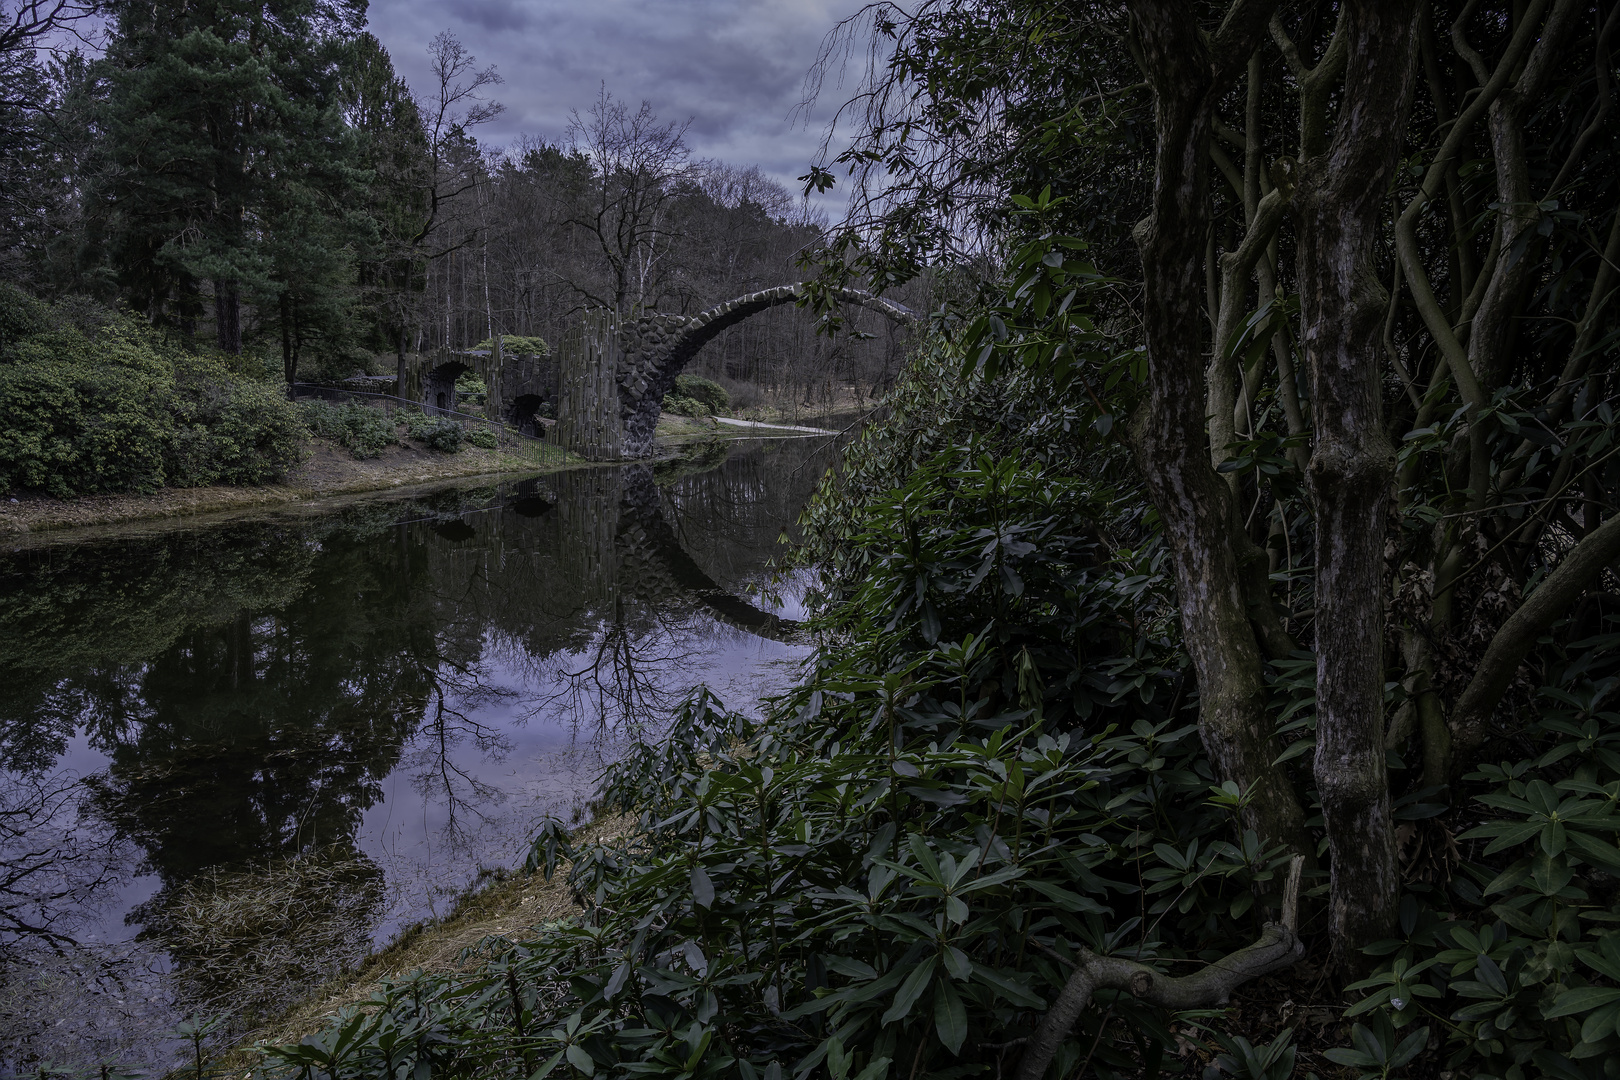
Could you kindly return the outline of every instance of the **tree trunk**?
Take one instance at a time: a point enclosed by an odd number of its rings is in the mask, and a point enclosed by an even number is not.
[[[1133,25],[1155,99],[1156,167],[1151,214],[1134,230],[1144,269],[1144,318],[1149,378],[1149,401],[1133,426],[1132,439],[1140,468],[1171,548],[1184,636],[1200,687],[1200,732],[1219,778],[1236,781],[1248,796],[1243,822],[1267,844],[1283,843],[1299,853],[1311,852],[1301,807],[1284,770],[1274,764],[1279,752],[1265,708],[1264,661],[1250,623],[1238,559],[1232,545],[1230,492],[1211,464],[1205,421],[1205,389],[1204,240],[1208,226],[1207,192],[1208,146],[1213,106],[1245,66],[1270,15],[1271,5],[1238,3],[1214,39],[1207,44],[1190,4],[1169,0],[1135,0]]]
[[[1348,8],[1346,78],[1334,136],[1326,151],[1303,164],[1295,202],[1304,348],[1311,381],[1315,441],[1307,475],[1316,515],[1317,744],[1315,769],[1331,856],[1330,936],[1337,961],[1359,968],[1362,948],[1393,931],[1400,883],[1385,763],[1383,704],[1383,573],[1386,514],[1395,455],[1383,428],[1379,362],[1388,297],[1375,270],[1376,244],[1406,121],[1414,74],[1416,4],[1411,0],[1352,0]]]
[[[279,299],[284,376],[286,384],[291,387],[296,380],[297,360],[292,341],[291,318],[291,301],[284,291]]]
[[[215,305],[217,345],[223,352],[239,356],[242,349],[239,285],[236,279],[215,279]]]
[[[395,393],[397,397],[403,398],[407,396],[407,356],[408,330],[402,326],[397,333],[396,344],[396,386]]]

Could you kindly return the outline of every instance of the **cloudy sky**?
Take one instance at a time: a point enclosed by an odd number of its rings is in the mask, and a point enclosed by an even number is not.
[[[696,154],[746,166],[754,164],[796,192],[795,180],[815,155],[831,110],[849,94],[829,83],[810,123],[789,116],[801,99],[805,78],[829,29],[861,7],[861,0],[371,0],[369,27],[389,51],[397,68],[420,92],[428,89],[425,46],[440,30],[451,29],[477,57],[480,65],[494,64],[506,81],[493,95],[508,107],[505,114],[479,132],[481,140],[505,145],[524,133],[557,142],[563,135],[572,108],[585,112],[602,86],[635,108],[645,98],[663,120],[692,121],[687,140]]]

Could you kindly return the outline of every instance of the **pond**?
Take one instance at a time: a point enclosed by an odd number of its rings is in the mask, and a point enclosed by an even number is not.
[[[0,551],[0,1071],[161,1064],[176,1046],[164,1033],[189,1014],[268,1014],[418,920],[443,914],[482,872],[521,863],[533,822],[544,813],[582,821],[596,775],[626,739],[655,736],[658,722],[700,681],[740,708],[786,687],[808,649],[796,633],[805,579],[773,571],[782,540],[830,459],[823,440],[730,443],[704,463],[583,469],[520,482],[266,518]]]

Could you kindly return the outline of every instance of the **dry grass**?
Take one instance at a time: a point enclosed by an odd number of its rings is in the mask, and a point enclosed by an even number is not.
[[[328,981],[270,1023],[246,1035],[238,1044],[244,1048],[256,1042],[294,1043],[323,1027],[325,1020],[342,1008],[367,1000],[376,984],[415,972],[446,973],[463,969],[462,952],[490,936],[519,938],[535,927],[579,912],[566,883],[568,867],[560,864],[550,881],[521,872],[493,874],[467,892],[444,919],[413,925],[382,949],[372,954],[353,972]],[[632,819],[619,816],[601,819],[577,831],[577,841],[609,838],[622,832]],[[227,1067],[252,1065],[254,1056],[241,1049],[219,1064]]]

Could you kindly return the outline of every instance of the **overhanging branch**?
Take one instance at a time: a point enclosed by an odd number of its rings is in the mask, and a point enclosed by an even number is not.
[[[1457,749],[1465,752],[1479,747],[1485,741],[1491,716],[1535,642],[1620,555],[1620,514],[1616,514],[1577,543],[1543,584],[1532,593],[1494,635],[1451,719]]]

